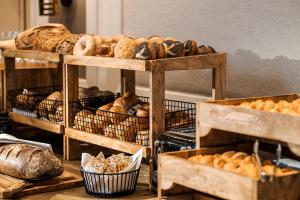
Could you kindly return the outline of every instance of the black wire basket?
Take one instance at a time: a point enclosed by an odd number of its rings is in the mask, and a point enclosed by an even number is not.
[[[134,142],[139,145],[148,146],[149,144],[149,117],[143,117],[107,111],[108,110],[100,110],[95,106],[91,107],[93,103],[91,99],[85,99],[82,107],[78,108],[78,104],[73,104],[73,108],[70,109],[73,122],[73,128],[83,131],[107,136],[108,137],[120,139],[120,140],[130,142]],[[175,128],[186,127],[195,125],[195,115],[196,107],[194,103],[182,102],[181,101],[165,100],[165,107],[166,111],[165,118],[166,131]],[[150,98],[144,97],[139,97],[140,100],[144,102],[148,102]]]
[[[14,90],[9,91],[8,99],[10,103],[10,106],[13,112],[27,116],[35,118],[39,118],[43,120],[58,124],[64,124],[63,115],[63,101],[53,100],[47,99],[48,96],[55,91],[61,91],[63,87],[59,86],[55,86],[53,87],[47,87],[31,88],[27,90],[30,92],[24,92],[24,89],[20,89]],[[102,92],[97,90],[90,89],[84,88],[79,88],[79,100],[73,103],[78,104],[76,107],[84,106],[86,99],[90,99],[91,102],[96,105],[102,105],[109,102],[113,101],[115,98],[115,94],[107,91]]]
[[[139,175],[140,169],[140,168],[136,170],[128,172],[120,173],[106,174],[92,173],[85,171],[81,168],[80,170],[82,175],[85,188],[87,194],[95,197],[106,198],[113,198],[117,197],[126,196],[135,192]]]

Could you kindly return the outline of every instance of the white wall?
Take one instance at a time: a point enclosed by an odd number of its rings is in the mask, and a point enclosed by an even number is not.
[[[249,1],[243,0],[163,0],[154,0],[150,1],[142,0],[128,0],[123,2],[123,33],[139,36],[145,36],[156,34],[163,36],[173,36],[182,41],[189,39],[194,39],[202,43],[210,44],[219,51],[228,52],[228,96],[256,96],[300,92],[300,11],[300,2],[293,0],[253,0]],[[166,81],[168,90],[180,91],[197,94],[209,94],[211,86],[209,72],[200,71],[196,72],[175,72],[167,73]],[[137,77],[138,85],[147,86],[147,74],[139,73]]]

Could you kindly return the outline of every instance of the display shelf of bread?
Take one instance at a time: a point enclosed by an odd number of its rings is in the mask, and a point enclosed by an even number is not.
[[[240,144],[235,146],[212,147],[193,150],[165,153],[159,154],[159,164],[158,168],[159,178],[159,197],[169,196],[183,191],[188,192],[199,191],[214,196],[212,199],[236,199],[240,200],[259,199],[291,199],[295,200],[299,198],[300,192],[298,188],[300,184],[300,176],[299,171],[293,169],[276,167],[271,161],[274,152],[269,152],[259,151],[264,156],[260,156],[261,168],[252,152],[252,144]]]
[[[117,144],[121,141],[125,141],[127,143],[131,143],[137,147],[144,146],[148,147],[150,138],[149,133],[149,107],[148,98],[144,97],[137,97],[135,94],[126,92],[123,96],[118,98],[114,101],[104,105],[97,107],[88,99],[83,102],[84,106],[81,106],[78,110],[78,105],[73,103],[71,106],[69,115],[71,115],[73,120],[73,125],[68,128],[78,130],[82,132],[76,132],[82,135],[83,132],[92,133],[102,138],[107,137],[112,138],[111,142],[107,143],[101,142],[97,144],[106,147],[112,148],[111,144],[115,140]],[[166,112],[165,117],[166,130],[177,127],[184,127],[194,125],[195,121],[195,104],[191,103],[168,100],[165,100],[165,108]],[[128,153],[134,153],[138,148],[130,148],[130,152],[128,148],[122,150]],[[90,134],[88,141],[86,141],[87,137],[82,137],[82,142],[83,141],[90,142],[90,137],[94,137]],[[81,138],[81,137],[74,138],[74,134],[69,137],[76,139]],[[120,147],[121,146],[117,145],[117,150],[121,150]],[[68,131],[66,131],[66,135],[69,136]],[[92,142],[99,141],[99,139]]]
[[[284,142],[288,143],[292,151],[300,156],[299,146],[300,147],[299,133],[300,127],[300,96],[296,94],[287,95],[249,98],[227,100],[213,101],[206,103],[199,103],[198,118],[199,124],[199,128],[197,132],[199,141],[198,141],[201,145],[201,140],[214,134],[215,130],[219,130],[251,136]]]
[[[62,87],[60,86],[54,86],[52,87],[42,87],[26,89],[20,89],[8,91],[8,98],[10,105],[11,111],[10,115],[14,121],[36,127],[45,130],[56,133],[64,133],[63,98],[63,92],[61,91]],[[89,88],[79,88],[79,98],[82,102],[83,99],[91,98],[95,100],[93,101],[101,100],[105,98],[114,99],[114,93],[107,91],[100,91],[98,87],[91,87]],[[76,103],[80,104],[80,100]]]

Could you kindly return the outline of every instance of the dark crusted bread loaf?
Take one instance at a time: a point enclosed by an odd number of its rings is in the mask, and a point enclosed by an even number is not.
[[[25,144],[9,144],[0,147],[0,172],[7,175],[17,178],[30,180],[45,179],[51,178],[59,175],[63,173],[63,166],[60,160],[51,153],[50,151],[44,150],[39,147],[34,146]]]

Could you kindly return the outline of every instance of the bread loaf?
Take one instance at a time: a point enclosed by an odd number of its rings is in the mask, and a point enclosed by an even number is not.
[[[51,178],[59,175],[63,173],[63,166],[60,160],[56,157],[49,151],[41,149],[41,148],[25,144],[11,144],[5,145],[0,147],[0,172],[7,175],[17,178],[30,180],[45,179]]]

